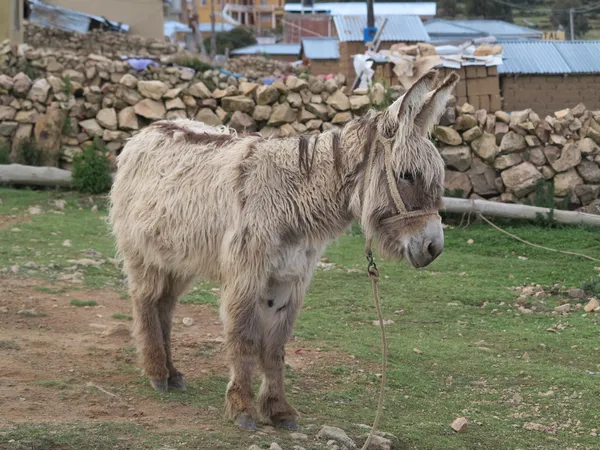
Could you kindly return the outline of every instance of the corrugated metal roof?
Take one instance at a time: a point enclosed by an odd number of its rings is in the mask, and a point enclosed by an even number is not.
[[[257,44],[246,47],[237,49],[232,51],[231,54],[236,55],[243,55],[260,54],[262,53],[272,55],[300,55],[300,44],[267,44],[261,45]]]
[[[499,68],[499,73],[512,74],[571,74],[600,73],[600,41],[525,41],[521,42],[503,42],[503,63]]]
[[[468,39],[487,35],[487,33],[460,25],[452,21],[440,19],[433,19],[424,23],[424,26],[431,38],[434,39],[434,36],[440,35],[449,36],[457,36],[464,37]]]
[[[302,3],[286,3],[284,7],[285,12],[296,13],[302,12],[309,13],[326,13],[332,15],[366,15],[366,2],[343,2],[341,3],[315,3],[313,7],[302,7]],[[436,2],[417,2],[413,3],[397,2],[391,2],[387,3],[374,3],[374,15],[390,14],[413,15],[431,17],[436,16],[437,7]]]
[[[507,22],[499,20],[454,20],[453,24],[486,33],[490,35],[498,37],[516,36],[524,36],[541,37],[543,33],[541,31],[530,28],[517,25]]]
[[[339,46],[339,42],[337,38],[303,38],[302,40],[301,49],[306,57],[312,60],[336,59],[340,59]]]
[[[81,12],[46,3],[39,0],[30,0],[31,12],[29,20],[42,26],[58,28],[67,31],[72,31],[85,33],[89,31],[92,20],[100,23],[105,28],[110,28],[116,30],[125,31],[129,31],[129,25],[123,24],[119,24],[113,21],[109,21],[102,17]]]
[[[375,18],[375,25],[378,29],[382,24],[385,17],[388,21],[382,33],[381,40],[385,42],[429,42],[430,38],[420,18],[414,15],[377,15]],[[364,41],[364,29],[367,25],[367,20],[366,16],[357,16],[335,15],[334,22],[340,42]]]
[[[215,29],[217,32],[230,31],[232,30],[236,27],[232,25],[227,23],[215,23]],[[210,22],[202,22],[198,24],[198,30],[199,32],[204,33],[212,32],[212,26]]]

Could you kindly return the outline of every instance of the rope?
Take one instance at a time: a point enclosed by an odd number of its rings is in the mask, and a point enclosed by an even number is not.
[[[596,262],[600,262],[600,260],[587,255],[574,252],[559,250],[547,247],[532,243],[521,238],[503,229],[496,225],[488,219],[483,216],[480,212],[476,212],[478,216],[494,228],[499,231],[511,237],[516,240],[533,247],[553,252],[556,252],[568,255],[578,256]]]
[[[379,424],[383,408],[384,392],[387,376],[387,342],[383,317],[380,304],[378,284],[379,282],[379,272],[372,259],[372,255],[370,254],[371,242],[369,239],[367,245],[367,257],[370,258],[368,272],[372,281],[373,293],[373,297],[377,312],[381,332],[382,348],[382,355],[383,359],[382,366],[382,374],[376,415],[370,432],[361,450],[367,450]]]

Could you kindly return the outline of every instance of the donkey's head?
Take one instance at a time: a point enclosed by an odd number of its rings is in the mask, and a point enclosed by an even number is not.
[[[366,136],[368,150],[366,156],[365,177],[362,190],[361,223],[368,239],[376,235],[380,250],[385,254],[400,258],[405,257],[413,267],[425,267],[440,255],[444,246],[443,230],[438,210],[442,201],[444,176],[444,163],[439,153],[429,138],[429,134],[443,113],[452,90],[458,80],[458,75],[452,74],[436,87],[437,72],[431,71],[416,82],[407,92],[373,120],[370,136]]]

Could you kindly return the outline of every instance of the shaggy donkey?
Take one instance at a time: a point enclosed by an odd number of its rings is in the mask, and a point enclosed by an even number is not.
[[[225,346],[231,371],[225,402],[226,415],[244,429],[254,429],[258,418],[273,425],[295,429],[297,412],[286,400],[284,390],[284,345],[289,338],[315,267],[327,243],[339,236],[355,218],[359,220],[368,239],[376,235],[381,251],[399,258],[405,257],[413,267],[427,266],[443,251],[443,232],[438,211],[443,189],[444,163],[427,136],[441,115],[458,77],[452,74],[436,88],[436,71],[425,75],[383,113],[371,112],[339,129],[312,136],[266,139],[259,135],[239,136],[227,128],[213,128],[192,120],[159,121],[146,128],[129,141],[118,159],[118,170],[111,196],[111,222],[127,276],[134,309],[134,331],[144,370],[155,390],[185,389],[183,377],[173,364],[170,334],[175,303],[197,276],[221,283],[221,316],[226,337]],[[258,412],[253,405],[252,373],[256,362],[263,375],[258,401]]]

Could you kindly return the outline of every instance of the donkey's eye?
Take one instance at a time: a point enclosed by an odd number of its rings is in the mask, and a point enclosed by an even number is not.
[[[415,178],[413,174],[409,172],[405,172],[401,174],[401,179],[411,184],[414,184],[415,180]]]

